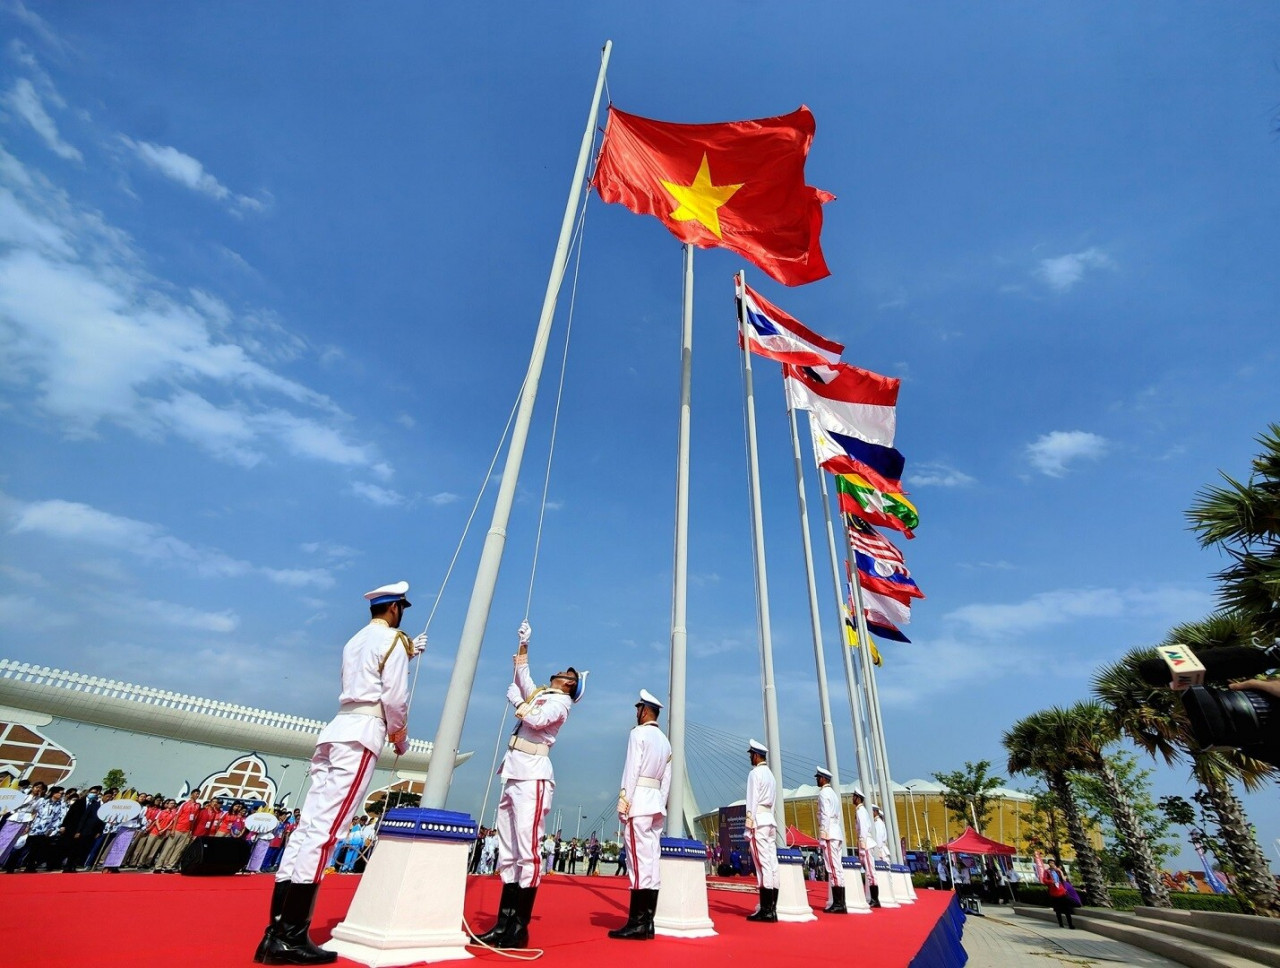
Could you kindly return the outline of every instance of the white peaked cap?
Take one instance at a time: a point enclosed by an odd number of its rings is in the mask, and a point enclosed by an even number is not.
[[[365,593],[364,596],[371,605],[383,604],[406,599],[406,605],[409,605],[406,598],[409,587],[408,581],[401,581],[395,583],[382,586]]]
[[[851,796],[856,796],[865,800],[865,796],[859,787],[855,786],[849,791]]]
[[[768,756],[768,748],[754,739],[750,739],[749,744],[748,751],[766,757]]]
[[[645,689],[641,689],[639,695],[639,700],[635,705],[647,705],[657,710],[664,708],[663,704],[655,697]]]
[[[815,776],[820,776],[830,780],[833,778],[833,774],[824,767],[818,766],[815,770]]]

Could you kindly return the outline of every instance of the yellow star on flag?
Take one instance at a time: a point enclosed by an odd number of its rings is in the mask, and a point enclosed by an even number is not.
[[[704,152],[699,169],[691,186],[684,186],[661,180],[663,186],[679,204],[670,217],[678,221],[694,220],[703,225],[718,238],[722,238],[718,210],[745,184],[725,185],[712,185],[707,157]]]

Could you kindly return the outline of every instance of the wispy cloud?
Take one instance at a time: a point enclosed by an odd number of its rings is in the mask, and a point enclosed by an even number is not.
[[[1026,450],[1028,459],[1033,467],[1046,476],[1057,477],[1064,476],[1072,463],[1084,460],[1095,460],[1107,453],[1110,445],[1106,439],[1093,433],[1082,431],[1053,431],[1028,444]]]
[[[122,134],[121,141],[144,164],[161,175],[195,192],[228,204],[241,211],[261,211],[264,207],[263,202],[250,197],[234,193],[209,172],[198,159],[171,146],[135,141]]]
[[[944,617],[984,636],[1010,636],[1031,633],[1077,620],[1092,619],[1117,619],[1129,617],[1155,617],[1163,619],[1170,624],[1208,612],[1212,607],[1212,597],[1205,591],[1177,586],[1069,589],[1040,593],[1024,601],[1010,604],[969,604],[949,613]]]
[[[427,500],[433,505],[438,506],[442,506],[454,503],[459,500],[459,495],[451,492],[440,492],[430,496]]]
[[[1051,289],[1057,292],[1066,292],[1073,288],[1083,277],[1086,271],[1092,269],[1110,269],[1115,267],[1115,262],[1096,246],[1082,251],[1051,258],[1042,259],[1034,271],[1034,275]]]
[[[976,483],[976,479],[969,475],[942,463],[922,463],[908,476],[907,483],[915,487],[930,486],[953,487],[965,487]]]
[[[385,507],[399,506],[405,504],[405,497],[396,491],[373,484],[362,482],[352,482],[350,491],[363,498],[376,506]]]
[[[27,123],[45,143],[48,148],[60,157],[70,161],[83,162],[83,157],[80,151],[61,137],[56,123],[45,107],[44,102],[31,80],[20,77],[3,97],[3,105]]]

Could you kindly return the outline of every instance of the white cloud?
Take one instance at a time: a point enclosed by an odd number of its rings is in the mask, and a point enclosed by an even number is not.
[[[1064,476],[1070,463],[1081,460],[1097,460],[1109,450],[1109,441],[1098,435],[1083,431],[1054,431],[1042,436],[1027,446],[1027,457],[1034,468],[1047,476],[1058,477]]]
[[[1053,290],[1059,292],[1067,292],[1081,280],[1086,270],[1114,268],[1115,264],[1111,258],[1094,246],[1083,251],[1041,260],[1033,274]]]
[[[1148,588],[1090,588],[1052,591],[1038,594],[1024,601],[1011,604],[970,604],[948,613],[944,618],[959,623],[984,636],[1007,636],[1028,634],[1076,620],[1138,617],[1163,619],[1170,624],[1208,612],[1212,606],[1211,597],[1207,593],[1178,586],[1159,586]]]
[[[32,82],[26,78],[19,78],[11,89],[3,97],[3,105],[27,122],[53,152],[64,159],[79,162],[83,162],[83,156],[79,150],[62,139],[55,122],[45,108],[43,100]]]
[[[377,485],[361,482],[352,482],[351,491],[357,495],[364,498],[376,506],[385,507],[399,506],[405,503],[405,497],[398,492]]]
[[[907,483],[913,486],[965,487],[976,483],[976,479],[943,463],[922,463],[910,474]]]
[[[451,492],[440,492],[429,497],[427,501],[436,506],[442,506],[454,503],[459,499],[459,495]]]
[[[226,202],[241,210],[261,211],[264,207],[261,201],[234,193],[209,172],[199,160],[173,147],[146,142],[138,142],[121,135],[121,140],[146,165],[163,176],[191,190],[219,201]]]

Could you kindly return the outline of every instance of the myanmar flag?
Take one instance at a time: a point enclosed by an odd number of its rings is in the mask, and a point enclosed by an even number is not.
[[[815,129],[812,113],[804,106],[785,116],[755,120],[706,124],[682,124],[658,121],[621,112],[611,106],[593,184],[605,202],[619,202],[635,213],[656,216],[679,240],[705,248],[724,247],[744,257],[781,283],[795,287],[830,275],[821,251],[822,205],[835,196],[805,184],[804,166]]]
[[[836,476],[840,508],[843,513],[851,514],[870,524],[888,527],[902,532],[908,538],[914,538],[913,529],[919,526],[918,509],[901,493],[885,492],[874,488],[863,476],[856,474]]]

